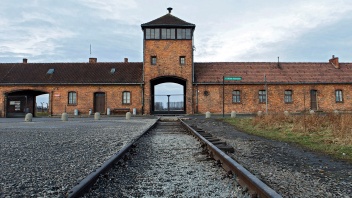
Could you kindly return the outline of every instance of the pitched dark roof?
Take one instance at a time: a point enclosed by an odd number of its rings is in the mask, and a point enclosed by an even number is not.
[[[30,63],[26,64],[20,63],[6,63],[0,64],[0,84],[136,84],[143,83],[143,63],[102,63],[96,63]],[[53,74],[47,74],[49,69],[54,69]],[[112,68],[115,68],[115,72],[111,72]]]
[[[141,25],[142,29],[146,27],[188,27],[195,28],[195,24],[190,23],[176,17],[169,13],[161,17],[147,23],[145,23]]]
[[[328,63],[280,63],[278,67],[278,63],[262,62],[215,62],[211,63],[195,63],[195,83],[222,83],[223,76],[235,76],[242,77],[242,81],[228,81],[225,83],[248,84],[264,84],[264,75],[266,75],[267,83],[276,84],[310,84],[319,83],[323,84],[328,83],[352,83],[352,63],[340,63],[340,69],[336,69],[332,64]]]

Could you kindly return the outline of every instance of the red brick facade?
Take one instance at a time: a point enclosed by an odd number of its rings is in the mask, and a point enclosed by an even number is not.
[[[4,102],[12,99],[5,100],[4,93],[9,93],[20,90],[32,90],[45,92],[49,94],[49,111],[51,115],[60,115],[64,112],[66,112],[70,115],[74,115],[74,110],[77,109],[80,115],[87,115],[90,108],[94,114],[94,93],[105,93],[105,106],[103,114],[107,114],[107,108],[111,109],[111,114],[114,108],[130,108],[131,113],[134,107],[139,115],[142,111],[142,87],[139,85],[125,85],[121,86],[115,85],[102,85],[98,86],[86,85],[82,85],[80,86],[11,86],[1,87],[2,94],[0,98],[0,107],[1,117],[5,117],[5,105],[8,109],[9,104],[4,105]],[[75,92],[77,95],[77,99],[76,104],[68,104],[68,92]],[[125,90],[131,93],[131,100],[129,104],[123,104],[122,99],[123,101],[122,94]],[[27,102],[30,103],[34,101],[32,100]]]
[[[95,58],[90,58],[88,63],[29,63],[25,58],[22,63],[10,63],[0,64],[0,117],[6,117],[8,112],[15,111],[15,103],[21,102],[21,108],[20,113],[24,114],[24,107],[34,113],[35,96],[45,93],[49,94],[49,111],[51,115],[60,115],[64,112],[74,115],[74,110],[78,110],[79,114],[87,115],[91,108],[93,114],[98,108],[95,104],[97,95],[103,95],[100,99],[99,108],[103,114],[107,114],[107,109],[125,108],[136,109],[137,114],[153,114],[153,86],[165,82],[175,82],[185,86],[184,95],[185,114],[189,114],[210,112],[219,114],[223,112],[227,114],[233,111],[240,113],[254,113],[258,111],[279,112],[287,111],[292,112],[300,112],[312,109],[322,111],[352,111],[352,63],[339,63],[338,58],[333,56],[330,60],[323,63],[291,63],[229,62],[193,63],[193,33],[195,25],[181,20],[170,13],[148,23],[142,24],[143,40],[143,62],[130,64],[126,58],[124,62],[112,63],[101,63]],[[227,81],[223,87],[223,76],[234,76],[241,77],[240,81]],[[259,101],[259,91],[267,91],[267,103]],[[75,93],[76,99],[76,104],[69,104],[69,92]],[[123,92],[129,92],[129,104],[123,104]],[[237,101],[233,102],[233,91],[237,91]],[[16,98],[16,93],[25,97],[25,101]],[[285,91],[290,94],[286,97],[293,100],[285,101]],[[184,63],[179,62],[182,56]],[[152,56],[156,62],[152,64]],[[50,69],[53,73],[47,73]],[[151,33],[151,29],[156,32]],[[185,34],[181,36],[183,30]]]
[[[151,97],[151,80],[162,77],[174,77],[184,79],[186,82],[186,111],[189,115],[193,113],[192,96],[192,77],[193,55],[192,40],[144,40],[144,76],[145,88],[144,86],[145,94],[145,102],[144,100],[145,108],[145,113],[150,115]],[[151,57],[156,57],[156,64],[154,65],[151,64]],[[180,64],[180,57],[185,57],[185,64]]]
[[[317,111],[331,112],[335,110],[344,111],[352,111],[352,86],[349,84],[336,84],[328,85],[324,85],[268,85],[267,89],[268,91],[268,113],[289,111],[290,112],[303,112],[311,109],[311,101],[310,90],[317,90]],[[265,85],[225,85],[224,90],[225,95],[224,100],[224,105],[225,113],[228,114],[232,111],[240,113],[255,113],[258,111],[266,112],[266,103],[259,103],[259,90],[265,90]],[[195,99],[196,102],[195,107],[198,113],[204,113],[207,111],[214,113],[222,113],[223,101],[223,89],[222,85],[197,85],[195,88],[195,94],[198,92]],[[232,93],[235,89],[240,91],[240,102],[235,104],[232,100]],[[292,102],[285,103],[284,97],[285,90],[292,90]],[[342,102],[336,102],[335,90],[342,90]],[[208,94],[203,93],[207,90]]]

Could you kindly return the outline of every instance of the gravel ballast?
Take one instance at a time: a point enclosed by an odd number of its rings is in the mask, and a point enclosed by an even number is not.
[[[128,160],[119,162],[107,173],[99,178],[93,189],[84,197],[250,197],[247,193],[242,194],[242,189],[236,182],[235,178],[228,176],[225,170],[220,166],[203,151],[200,144],[194,137],[179,130],[174,126],[161,128],[157,126],[157,128],[139,140],[133,152],[129,155]]]
[[[228,124],[212,118],[194,117],[185,121],[190,125],[196,126],[212,134],[218,138],[223,140],[235,148],[235,152],[231,156],[238,162],[250,171],[284,197],[339,197],[348,198],[352,196],[352,164],[347,162],[335,160],[327,156],[308,151],[291,144],[270,140],[251,135],[238,131],[232,126]]]
[[[155,122],[155,119],[137,119],[127,120],[115,118],[98,120],[94,120],[90,118],[75,119],[71,121],[63,122],[55,118],[49,119],[37,119],[32,122],[23,122],[23,120],[15,119],[1,120],[0,125],[0,155],[1,159],[0,166],[1,173],[0,182],[0,197],[65,197],[66,193],[78,182],[85,177],[125,145],[138,136]]]

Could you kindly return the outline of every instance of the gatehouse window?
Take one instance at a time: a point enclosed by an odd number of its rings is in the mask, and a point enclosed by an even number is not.
[[[175,39],[175,36],[176,32],[174,28],[169,29],[163,28],[161,30],[161,39]]]
[[[157,57],[156,56],[152,56],[151,59],[151,65],[156,65],[157,61]]]
[[[259,93],[259,103],[266,103],[266,90],[260,90]]]
[[[292,103],[292,90],[285,90],[284,93],[284,102],[287,103]]]
[[[232,102],[235,103],[240,103],[241,102],[240,97],[240,91],[238,90],[234,90],[232,93]]]
[[[124,91],[123,94],[123,98],[122,103],[125,104],[131,104],[131,100],[130,102],[131,98],[131,93],[128,91]]]
[[[145,31],[145,39],[149,40],[156,39],[154,40],[164,39],[168,39],[172,40],[176,39],[181,40],[188,39],[192,39],[192,29],[190,28],[146,28]]]
[[[192,34],[191,29],[177,29],[177,39],[190,39],[192,38]]]
[[[180,63],[181,65],[185,65],[185,56],[180,56]]]
[[[160,29],[158,28],[146,28],[145,33],[146,31],[146,39],[160,39]]]
[[[76,105],[77,103],[77,93],[75,92],[69,92],[68,95],[68,104],[71,105]]]
[[[335,90],[335,100],[338,104],[338,102],[343,102],[343,95],[342,90]]]

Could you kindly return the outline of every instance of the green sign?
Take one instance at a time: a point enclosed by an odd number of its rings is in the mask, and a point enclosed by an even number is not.
[[[232,81],[238,81],[242,80],[242,77],[228,76],[223,78],[225,79],[223,80]]]

